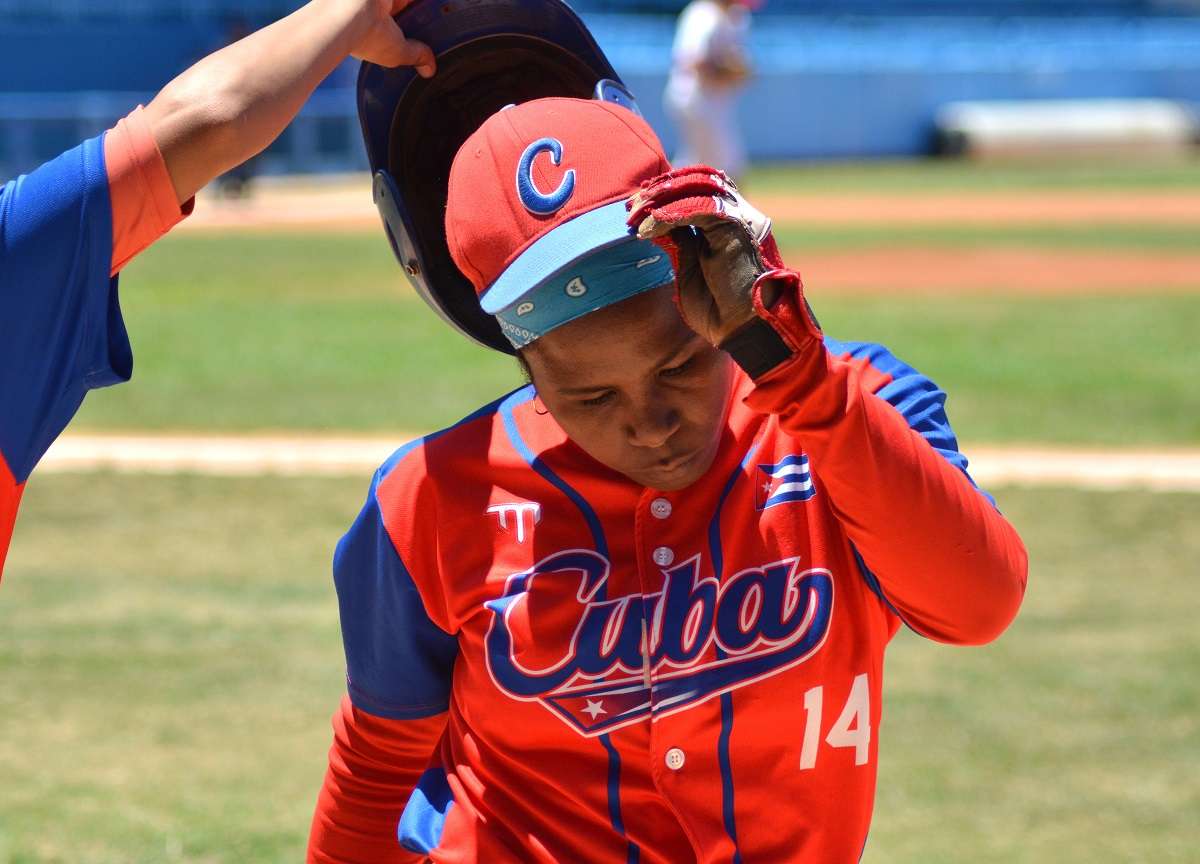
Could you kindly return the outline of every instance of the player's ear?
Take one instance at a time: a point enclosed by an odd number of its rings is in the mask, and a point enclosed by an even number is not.
[[[528,360],[526,352],[531,351],[531,346],[526,346],[516,351],[516,358],[526,383],[535,385],[534,404],[534,410],[541,415],[549,414],[549,410],[536,392],[536,385],[533,380],[533,375],[531,367]]]

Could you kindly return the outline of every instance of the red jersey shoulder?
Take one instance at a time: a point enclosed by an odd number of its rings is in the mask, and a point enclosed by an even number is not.
[[[465,614],[475,596],[470,584],[481,580],[500,563],[499,558],[518,557],[507,563],[517,569],[530,564],[520,556],[531,551],[534,544],[527,542],[542,519],[542,502],[546,493],[545,480],[531,468],[532,453],[525,453],[530,430],[545,430],[541,437],[553,436],[555,425],[532,415],[532,390],[525,387],[483,408],[453,426],[406,444],[380,468],[376,495],[386,532],[422,593],[453,597],[449,626],[458,625],[455,604]],[[516,432],[519,417],[525,434]]]
[[[532,410],[532,391],[528,386],[480,409],[452,426],[411,442],[398,450],[380,469],[379,493],[381,506],[388,526],[406,533],[414,520],[433,521],[447,528],[486,512],[494,489],[522,490],[530,485],[532,453],[519,452],[529,434],[514,433],[518,415]],[[541,427],[554,427],[552,423],[540,423]]]

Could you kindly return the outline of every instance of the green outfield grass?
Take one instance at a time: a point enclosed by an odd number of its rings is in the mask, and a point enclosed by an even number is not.
[[[387,432],[433,429],[449,423],[521,382],[513,360],[474,346],[450,331],[418,300],[402,277],[381,237],[371,234],[170,236],[127,269],[121,293],[137,361],[133,383],[90,396],[73,429],[242,430],[263,428]],[[1110,444],[1193,443],[1200,439],[1200,358],[1195,347],[1195,322],[1200,320],[1200,296],[917,298],[889,295],[883,283],[876,297],[838,298],[812,287],[810,296],[827,331],[840,338],[879,340],[939,382],[951,394],[950,413],[962,438],[972,441],[1035,440]],[[877,235],[852,232],[823,240],[827,249],[878,242]],[[1166,248],[1183,243],[1178,231],[1135,235]],[[962,233],[943,238],[949,245],[963,242]],[[1103,232],[1087,242],[1103,245]]]
[[[768,189],[772,191],[855,191],[859,192],[932,191],[990,191],[1010,189],[1045,190],[1074,189],[1143,189],[1166,190],[1200,188],[1200,157],[1177,161],[1101,160],[1072,159],[1006,163],[978,163],[961,160],[931,159],[867,162],[815,162],[758,166],[749,173],[745,183],[747,190]]]
[[[299,862],[330,736],[328,718],[343,689],[341,650],[328,564],[331,546],[359,507],[368,479],[240,479],[42,475],[28,489],[0,597],[0,864],[227,864]],[[1200,496],[1008,491],[999,502],[1022,531],[1033,555],[1031,585],[1022,616],[997,645],[954,650],[902,633],[889,651],[877,811],[866,860],[870,864],[1111,864],[1191,862],[1200,843],[1200,684],[1194,672],[1200,665],[1200,596],[1192,585],[1200,552]]]

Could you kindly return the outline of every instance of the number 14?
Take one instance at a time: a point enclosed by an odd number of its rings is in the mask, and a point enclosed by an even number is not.
[[[838,718],[824,739],[831,747],[855,749],[855,765],[860,766],[868,763],[871,737],[870,718],[870,698],[868,676],[864,673],[854,679],[848,698]],[[804,707],[806,718],[799,768],[803,770],[810,770],[815,768],[820,740],[820,731],[823,702],[823,685],[807,690],[804,696]]]

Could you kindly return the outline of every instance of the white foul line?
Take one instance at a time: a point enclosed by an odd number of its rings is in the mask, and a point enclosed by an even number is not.
[[[397,447],[416,436],[399,434],[393,437],[338,437],[156,435],[97,435],[67,434],[54,443],[37,468],[37,473],[104,471],[124,473],[171,474],[191,473],[218,476],[369,476]],[[981,446],[964,448],[970,459],[970,473],[981,487],[1022,486],[1053,486],[1106,490],[1135,489],[1200,492],[1200,449],[1113,449],[1019,446]]]
[[[970,461],[969,472],[980,486],[1055,486],[1102,490],[1141,489],[1156,491],[1200,492],[1200,450],[1172,449],[1079,449],[1060,447],[986,447],[964,448]]]
[[[190,473],[219,476],[300,475],[359,475],[372,472],[396,449],[415,435],[392,438],[247,436],[152,435],[113,436],[68,434],[61,437],[52,445],[37,467],[37,472],[113,471],[121,473],[177,474]]]

